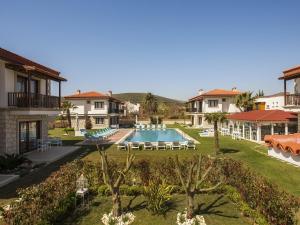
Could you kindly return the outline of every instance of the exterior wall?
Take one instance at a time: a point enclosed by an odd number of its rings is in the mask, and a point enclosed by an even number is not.
[[[104,117],[104,124],[96,124],[95,122],[95,118],[98,116],[90,116],[90,117],[92,124],[92,129],[97,129],[109,127],[109,117]],[[85,117],[81,116],[79,117],[78,118],[78,128],[80,129],[84,129],[85,127]],[[77,127],[77,123],[76,118],[77,117],[73,116],[71,118],[71,123],[73,128],[76,129]]]
[[[265,103],[265,110],[278,110],[276,109],[280,110],[284,110],[284,96],[276,96],[274,97],[261,97],[256,100],[257,103]]]
[[[204,99],[202,105],[203,103],[202,110],[203,108],[203,113],[209,113],[220,112],[224,112],[231,113],[240,112],[240,110],[236,107],[234,102],[234,98],[230,97],[210,97]],[[210,100],[217,100],[218,102],[218,106],[216,107],[209,107],[208,102]],[[222,100],[224,99],[225,101]]]
[[[77,108],[70,110],[70,113],[73,114],[83,115],[87,114],[91,115],[95,114],[104,115],[108,114],[109,102],[106,100],[90,100],[90,104],[87,103],[87,100],[67,100],[69,101],[73,104],[76,105]],[[104,108],[102,109],[95,109],[95,102],[104,102]]]
[[[294,94],[300,94],[300,78],[296,78],[295,80],[294,78]]]
[[[1,136],[0,143],[0,154],[8,153],[7,154],[19,153],[19,122],[24,121],[37,121],[37,120],[41,121],[41,138],[45,140],[48,136],[48,125],[49,117],[46,115],[32,115],[34,116],[26,115],[28,116],[22,115],[15,115],[11,113],[12,112],[6,110],[2,110],[1,112],[0,110],[0,138]]]

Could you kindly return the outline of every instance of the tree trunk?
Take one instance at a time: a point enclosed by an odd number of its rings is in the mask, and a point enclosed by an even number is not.
[[[113,196],[112,195],[113,205],[113,215],[114,217],[118,217],[121,216],[122,212],[121,204],[120,193],[118,188],[115,188],[112,194]]]
[[[194,193],[192,192],[188,192],[187,195],[187,207],[188,205],[187,212],[187,217],[188,219],[192,219],[194,216]]]
[[[215,147],[215,154],[218,155],[219,153],[220,145],[219,147],[219,142],[218,127],[218,123],[216,120],[214,123],[214,131]]]
[[[71,128],[71,120],[70,109],[67,109],[67,115],[68,123],[68,127]]]

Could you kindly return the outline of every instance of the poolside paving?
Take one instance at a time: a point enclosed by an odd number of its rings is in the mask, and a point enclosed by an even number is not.
[[[98,141],[97,144],[102,145],[107,145],[116,144],[123,140],[126,137],[134,130],[132,129],[119,129],[116,133],[104,140],[102,140]],[[76,144],[77,145],[95,145],[97,143],[89,141],[85,140],[83,141]]]
[[[74,152],[80,148],[79,146],[54,146],[56,147],[51,147],[51,148],[45,151],[37,151],[37,150],[29,152],[30,153],[25,154],[28,159],[35,163],[39,164],[40,163],[50,163],[56,161],[73,152]]]

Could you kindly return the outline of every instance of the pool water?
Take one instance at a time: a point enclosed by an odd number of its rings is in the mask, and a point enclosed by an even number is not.
[[[179,133],[174,129],[167,129],[163,130],[138,130],[134,132],[133,133],[133,134],[126,139],[126,141],[131,142],[156,142],[161,141],[170,142],[177,141],[182,142],[187,140]]]

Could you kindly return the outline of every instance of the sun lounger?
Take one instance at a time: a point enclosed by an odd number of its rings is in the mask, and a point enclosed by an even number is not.
[[[199,132],[200,137],[213,137],[214,135],[214,130],[212,129],[205,129],[207,130],[203,130],[202,132]]]
[[[181,149],[182,145],[179,143],[181,142],[175,141],[171,143],[173,144],[171,146],[172,150],[174,150],[176,148]]]
[[[166,143],[163,141],[158,141],[157,146],[158,151],[160,149],[166,150]]]
[[[156,125],[154,124],[152,124],[151,127],[152,130],[155,130],[156,129]]]
[[[148,149],[153,150],[153,146],[151,142],[145,142],[144,144],[144,148],[145,150]]]
[[[150,130],[151,129],[151,125],[149,124],[147,124],[146,127],[147,130]]]
[[[164,124],[162,124],[162,129],[166,129],[166,125]]]
[[[135,149],[140,150],[140,143],[136,142],[132,142],[134,143],[131,143],[131,149]]]
[[[186,150],[187,149],[193,148],[191,149],[196,149],[196,145],[195,145],[194,141],[188,140],[190,141],[186,141],[185,146]]]
[[[124,143],[119,143],[117,146],[118,150],[127,150],[127,143],[122,142]]]

